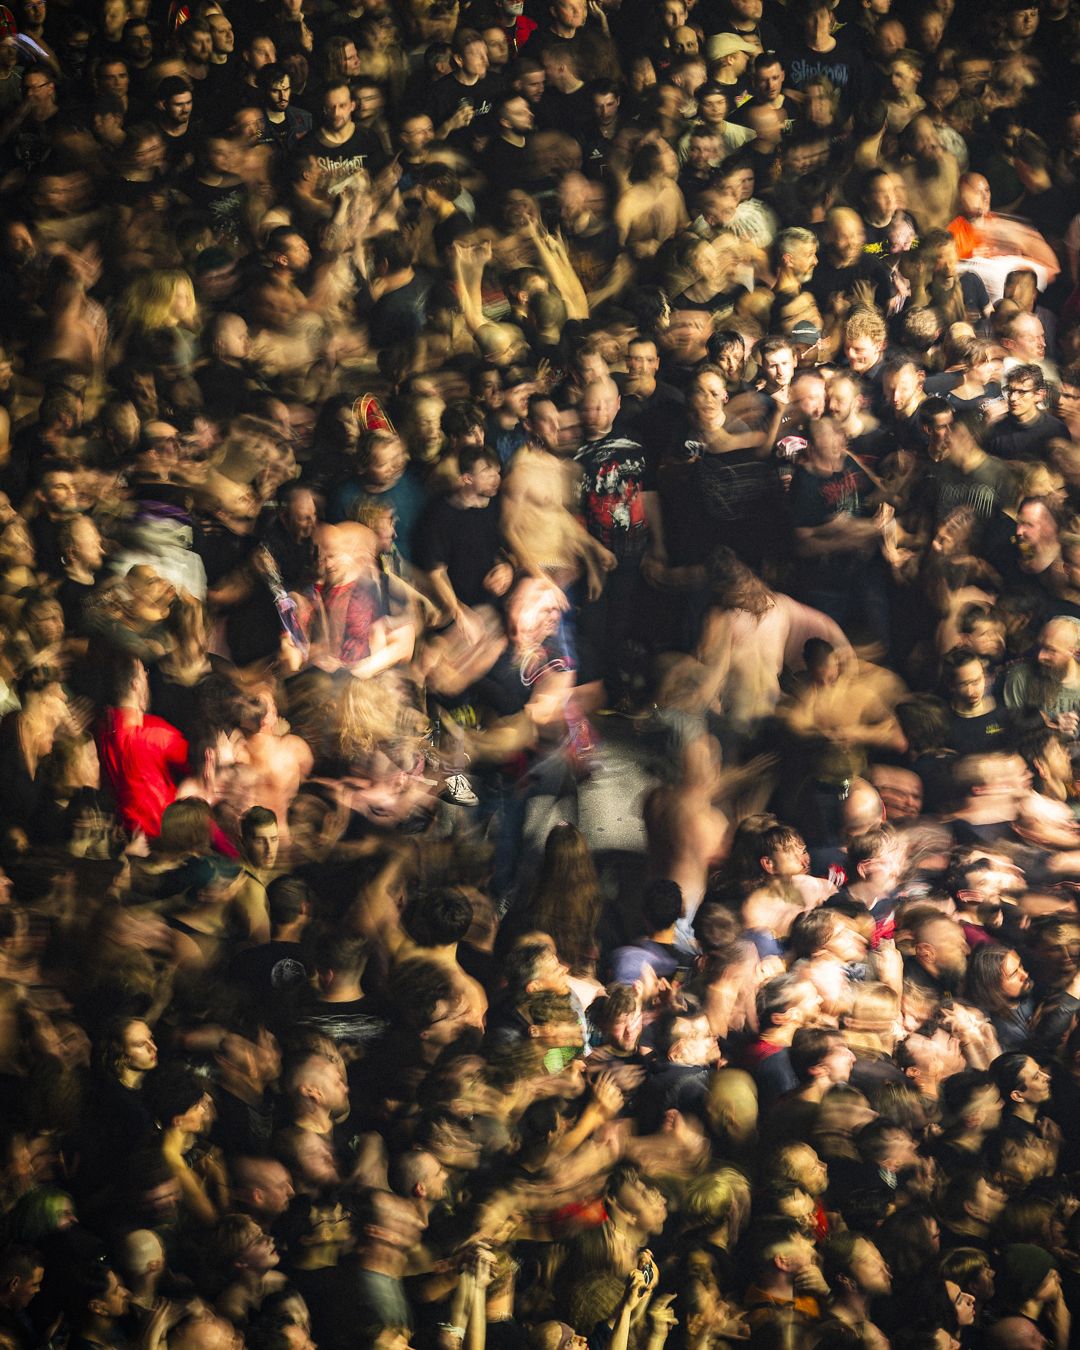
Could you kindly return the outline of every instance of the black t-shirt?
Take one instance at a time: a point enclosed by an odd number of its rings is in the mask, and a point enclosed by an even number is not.
[[[454,593],[463,604],[473,606],[492,599],[483,586],[483,579],[496,563],[500,542],[499,508],[494,499],[482,508],[459,508],[444,498],[435,501],[424,514],[417,530],[414,562],[428,572],[444,565]]]
[[[828,312],[830,297],[836,294],[850,296],[856,283],[864,280],[872,287],[876,306],[882,310],[886,308],[892,293],[892,283],[888,267],[882,260],[863,253],[854,265],[841,267],[833,264],[826,257],[820,260],[807,286],[814,296],[822,313]]]
[[[961,756],[1006,751],[1011,747],[1012,720],[1008,709],[998,706],[989,712],[972,717],[963,717],[951,711],[949,715],[948,746]]]
[[[453,115],[462,104],[468,104],[474,110],[474,120],[490,115],[494,101],[501,89],[501,83],[496,77],[489,74],[472,85],[463,84],[452,75],[448,75],[435,82],[428,92],[425,105],[433,120],[436,130]],[[461,133],[454,133],[455,138]]]
[[[1037,417],[1029,423],[1022,423],[1009,413],[995,424],[988,435],[986,449],[1003,460],[1027,462],[1040,460],[1047,444],[1054,439],[1070,439],[1066,425],[1056,417],[1044,411],[1040,411]]]
[[[374,304],[369,319],[369,331],[373,343],[380,348],[411,340],[419,333],[423,325],[427,300],[432,284],[432,277],[420,268],[408,283],[380,297]]]
[[[301,143],[303,152],[316,154],[319,167],[328,177],[331,185],[362,170],[374,175],[385,165],[386,156],[381,142],[373,132],[354,126],[353,134],[341,145],[327,145],[318,131],[314,131]]]
[[[528,181],[531,170],[531,157],[527,137],[525,145],[517,146],[500,136],[492,139],[482,157],[480,162],[491,192],[498,193],[513,187],[521,187]]]
[[[865,475],[849,461],[841,470],[826,476],[819,475],[800,465],[795,469],[789,494],[789,501],[793,528],[812,528],[823,525],[841,515],[864,517],[867,513],[866,499],[871,486]],[[833,553],[821,557],[800,559],[799,568],[804,587],[845,588],[853,568],[864,555],[862,551]]]
[[[787,86],[801,91],[811,79],[823,75],[828,77],[839,94],[838,118],[842,123],[860,102],[866,81],[866,62],[856,43],[838,33],[835,47],[828,53],[815,52],[802,43],[790,45],[783,54]]]

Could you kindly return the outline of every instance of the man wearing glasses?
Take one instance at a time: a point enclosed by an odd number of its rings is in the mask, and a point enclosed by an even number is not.
[[[987,439],[987,450],[1004,460],[1021,463],[1039,461],[1045,458],[1046,447],[1054,439],[1068,439],[1068,431],[1064,423],[1045,409],[1046,383],[1041,368],[1032,362],[1015,366],[1008,372],[1004,382],[1004,390],[1008,411],[992,428]]]

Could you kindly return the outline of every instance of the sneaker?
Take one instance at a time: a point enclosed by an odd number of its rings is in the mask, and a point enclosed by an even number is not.
[[[479,799],[465,775],[460,773],[454,773],[447,777],[443,788],[439,795],[441,800],[468,807],[475,807],[479,805]]]

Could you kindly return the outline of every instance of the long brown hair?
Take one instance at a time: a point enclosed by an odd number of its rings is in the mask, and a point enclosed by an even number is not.
[[[767,585],[726,546],[719,546],[708,559],[708,575],[711,602],[722,609],[731,610],[742,610],[759,618],[776,604]]]
[[[554,939],[558,952],[574,973],[586,973],[595,956],[595,931],[602,903],[597,876],[591,853],[582,833],[573,825],[562,823],[553,827],[546,840],[543,862],[528,905],[530,922]]]

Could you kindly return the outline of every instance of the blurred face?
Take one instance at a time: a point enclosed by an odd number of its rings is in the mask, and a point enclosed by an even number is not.
[[[479,460],[474,465],[470,475],[471,480],[474,491],[482,497],[490,499],[496,496],[500,488],[501,476],[501,470],[499,464],[486,460]]]
[[[483,31],[483,37],[487,52],[489,66],[500,70],[508,64],[510,57],[509,45],[505,31],[500,27],[489,27]]]
[[[407,156],[414,157],[420,156],[434,139],[434,130],[431,118],[425,115],[408,119],[403,123],[399,136],[399,140]]]
[[[892,91],[897,98],[906,98],[913,94],[918,82],[918,73],[910,63],[904,60],[896,60],[891,67],[889,78]]]
[[[324,128],[333,133],[339,133],[345,130],[351,120],[354,106],[352,98],[347,87],[340,86],[328,90],[323,100],[322,113]]]
[[[367,483],[379,488],[389,488],[403,475],[407,462],[407,455],[404,445],[399,439],[378,444],[372,452],[366,477]]]
[[[1021,1093],[1021,1100],[1027,1104],[1038,1105],[1049,1100],[1051,1093],[1051,1074],[1033,1059],[1028,1058],[1020,1077],[1020,1083],[1014,1091]]]
[[[560,440],[560,424],[558,410],[553,402],[545,400],[534,404],[528,420],[528,427],[536,439],[549,450],[553,451],[558,448]]]
[[[1030,554],[1053,544],[1057,536],[1057,531],[1053,518],[1041,503],[1027,503],[1020,510],[1017,517],[1016,535],[1022,554],[1026,552]]]
[[[209,61],[212,49],[212,39],[211,34],[200,29],[191,29],[187,34],[185,39],[189,56],[197,64],[204,64]]]
[[[655,375],[659,368],[659,359],[655,345],[650,342],[633,343],[628,350],[627,365],[628,372],[632,379],[639,379]]]
[[[875,1244],[866,1238],[858,1238],[855,1243],[851,1262],[851,1275],[861,1292],[871,1297],[881,1297],[891,1293],[891,1274],[888,1266]]]
[[[973,710],[981,704],[986,692],[986,674],[981,662],[971,661],[953,670],[952,695],[954,706],[962,710]]]
[[[908,364],[895,371],[887,371],[883,377],[882,388],[887,402],[896,414],[904,412],[915,400],[921,387],[920,375],[915,366]]]
[[[483,40],[469,43],[459,57],[461,68],[467,77],[481,80],[488,72],[488,52]]]
[[[1035,315],[1025,314],[1017,317],[1011,327],[1007,344],[1012,354],[1025,363],[1036,363],[1042,361],[1046,351],[1045,335],[1041,321]]]
[[[858,258],[865,242],[865,233],[860,218],[853,212],[843,212],[835,217],[829,225],[829,238],[834,257],[841,266],[851,266]]]
[[[614,386],[594,384],[588,386],[580,408],[581,421],[586,437],[591,439],[606,433],[613,423],[619,407],[619,396]]]

